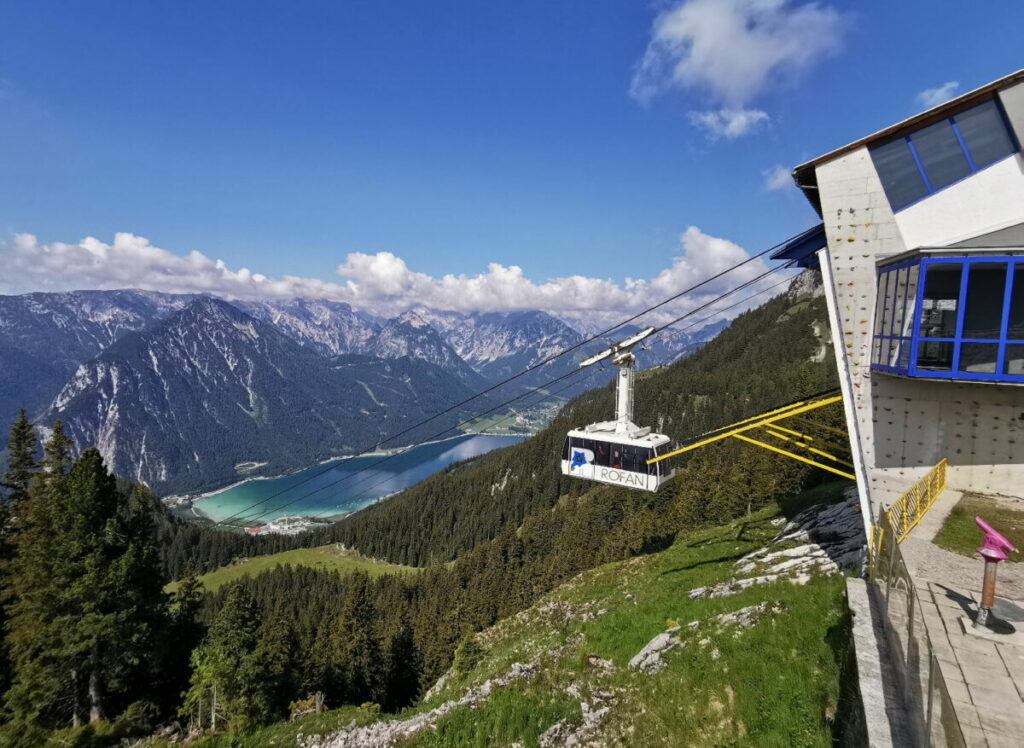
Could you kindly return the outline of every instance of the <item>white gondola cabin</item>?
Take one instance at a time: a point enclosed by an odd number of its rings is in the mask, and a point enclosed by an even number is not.
[[[616,393],[616,420],[592,424],[568,432],[562,449],[561,466],[563,474],[588,480],[654,492],[674,477],[674,471],[666,459],[649,465],[650,460],[674,450],[671,439],[663,434],[652,433],[650,427],[640,427],[633,423],[633,384],[635,369],[635,358],[631,351],[633,347],[655,332],[655,328],[648,328],[605,351],[582,362],[581,367],[588,366],[609,358],[619,369]]]

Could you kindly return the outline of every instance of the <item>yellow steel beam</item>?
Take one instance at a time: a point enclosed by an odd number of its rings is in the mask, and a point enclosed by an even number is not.
[[[848,432],[842,429],[830,426],[805,418],[797,416],[793,420],[800,422],[828,431],[843,437],[849,440],[849,436]]]
[[[779,430],[800,438],[807,442],[814,441],[815,437],[782,426],[777,423],[772,424],[772,428]]]
[[[780,448],[751,438],[741,433],[734,433],[730,436],[783,455],[799,461],[825,470],[852,480],[856,480],[855,475],[842,471],[838,469],[815,461]]]
[[[802,443],[775,431],[776,425],[763,427],[765,432],[777,438],[794,443],[799,447],[806,450],[853,469],[854,465],[847,461],[841,459],[830,453],[823,451]]]
[[[835,395],[814,400],[798,402],[737,423],[719,430],[711,436],[647,461],[647,464],[652,464],[660,461],[756,428],[761,427],[792,416],[811,411],[842,400],[842,395]]]

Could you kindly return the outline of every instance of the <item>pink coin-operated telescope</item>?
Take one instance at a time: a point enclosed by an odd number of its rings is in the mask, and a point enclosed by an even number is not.
[[[980,517],[976,516],[975,521],[985,534],[983,545],[978,549],[978,553],[984,558],[985,565],[981,603],[974,624],[975,628],[985,627],[989,614],[995,600],[996,572],[998,562],[1009,559],[1009,553],[1015,553],[1019,550],[1001,534]]]

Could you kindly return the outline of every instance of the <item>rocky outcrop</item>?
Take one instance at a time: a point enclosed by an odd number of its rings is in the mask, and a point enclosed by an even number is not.
[[[298,736],[297,744],[303,748],[383,748],[409,739],[422,731],[434,728],[439,720],[452,711],[462,707],[476,708],[490,697],[494,691],[520,680],[533,678],[537,672],[537,664],[514,663],[507,672],[476,687],[468,689],[461,698],[448,701],[430,710],[402,720],[380,721],[364,726],[354,726],[329,736]]]
[[[737,561],[737,577],[711,586],[696,588],[689,593],[690,599],[730,597],[752,587],[782,581],[798,585],[808,584],[815,574],[837,573],[857,567],[861,562],[865,550],[864,532],[855,488],[850,488],[841,502],[829,505],[816,505],[805,510],[786,523],[770,543]]]
[[[599,740],[600,729],[604,720],[614,705],[614,694],[604,690],[596,690],[584,697],[578,684],[571,684],[567,690],[570,695],[579,700],[581,711],[581,720],[563,719],[553,725],[538,737],[539,748],[574,747],[605,745],[603,741]]]
[[[638,670],[645,673],[652,674],[659,672],[668,665],[662,658],[662,655],[681,644],[680,639],[674,635],[680,630],[680,626],[673,626],[653,638],[630,661],[628,667],[632,670]]]

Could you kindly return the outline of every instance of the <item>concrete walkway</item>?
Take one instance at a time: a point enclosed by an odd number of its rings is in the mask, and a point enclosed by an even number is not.
[[[900,545],[900,550],[917,589],[922,608],[921,613],[958,721],[968,746],[999,748],[1024,745],[1024,602],[1024,563],[1000,563],[997,590],[997,610],[1019,632],[1014,634],[979,636],[970,626],[977,612],[983,568],[980,558],[970,558],[939,548],[932,541],[951,510],[962,497],[958,492],[946,490],[920,523]],[[941,712],[941,704],[932,707]]]

